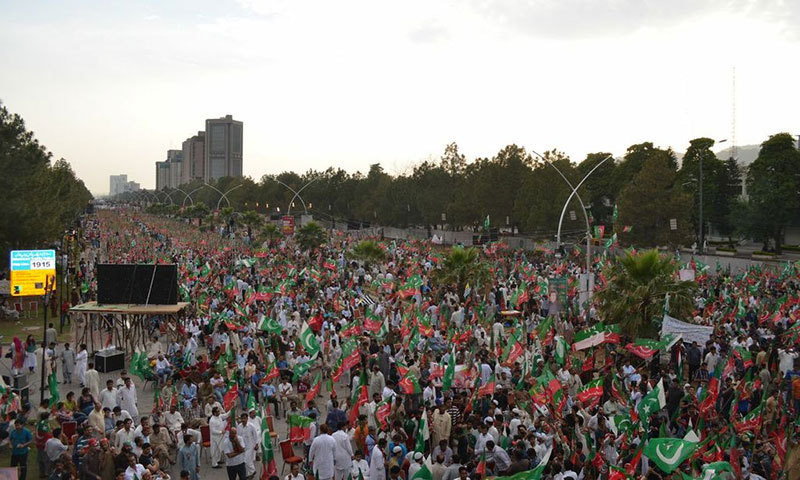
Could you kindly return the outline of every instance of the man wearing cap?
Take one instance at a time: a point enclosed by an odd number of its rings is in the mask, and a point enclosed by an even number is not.
[[[423,453],[419,452],[414,452],[413,456],[413,460],[410,464],[408,468],[408,478],[412,479],[416,473],[420,470],[424,461],[424,457]]]
[[[103,480],[99,473],[101,470],[101,464],[100,445],[97,439],[93,438],[88,441],[88,453],[83,457],[82,468],[83,478],[93,480]]]
[[[494,420],[491,416],[487,416],[484,421],[487,425],[487,433],[491,436],[495,443],[499,442],[500,435],[499,431],[494,424]]]

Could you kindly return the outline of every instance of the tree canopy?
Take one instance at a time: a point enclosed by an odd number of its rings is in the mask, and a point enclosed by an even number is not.
[[[85,210],[92,197],[82,180],[78,179],[67,161],[63,159],[51,162],[52,154],[36,140],[32,132],[27,130],[23,120],[19,115],[10,113],[4,105],[0,104],[0,172],[0,197],[2,206],[0,210],[0,264],[7,264],[9,250],[37,248],[46,246],[59,241],[62,232],[73,224],[79,214]]]

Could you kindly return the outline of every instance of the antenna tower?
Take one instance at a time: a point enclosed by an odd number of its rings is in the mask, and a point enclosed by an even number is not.
[[[732,117],[731,122],[731,137],[730,158],[737,158],[736,124],[736,72],[735,65],[732,69],[732,106],[731,113]]]

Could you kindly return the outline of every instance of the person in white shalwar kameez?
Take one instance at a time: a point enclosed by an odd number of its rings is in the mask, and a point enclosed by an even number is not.
[[[79,348],[78,352],[76,356],[76,373],[79,379],[81,387],[85,387],[85,374],[87,369],[88,359],[88,353],[85,344],[81,344]]]
[[[225,435],[224,434],[228,416],[229,416],[230,412],[220,415],[220,410],[218,407],[214,407],[209,422],[209,426],[211,438],[211,460],[212,468],[218,468],[218,465],[222,458],[223,452],[222,447]]]
[[[255,473],[255,462],[256,452],[260,447],[260,439],[252,425],[248,422],[248,417],[246,413],[241,413],[239,423],[237,426],[237,432],[240,439],[245,450],[244,455],[245,455],[246,475],[249,477]]]
[[[335,475],[335,480],[345,480],[352,469],[352,465],[353,451],[350,438],[348,434],[340,428],[333,433],[332,437],[335,441],[334,459]]]
[[[309,452],[309,461],[312,465],[312,471],[317,479],[322,480],[331,480],[334,476],[334,451],[336,442],[329,433],[329,427],[325,424],[320,425],[320,435],[313,439]]]
[[[118,389],[117,396],[117,405],[123,410],[128,411],[135,423],[138,423],[139,415],[137,404],[137,394],[135,386],[130,378],[126,377],[124,385]]]
[[[373,448],[370,456],[369,469],[369,480],[386,480],[386,463],[385,456],[383,451],[386,447],[386,438],[381,438]]]

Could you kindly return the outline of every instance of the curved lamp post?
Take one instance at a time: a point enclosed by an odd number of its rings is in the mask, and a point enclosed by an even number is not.
[[[304,209],[304,213],[307,213],[306,205],[303,199],[299,194],[304,188],[314,181],[310,182],[297,191],[287,184],[277,179],[278,178],[265,177],[283,186],[295,194],[290,201],[287,210],[287,215],[290,214],[291,206],[295,198],[299,199],[303,205]]]
[[[219,210],[219,206],[223,198],[225,199],[228,207],[232,206],[231,205],[229,200],[227,194],[238,188],[243,186],[243,184],[239,184],[229,189],[225,192],[223,192],[214,186],[205,182],[204,185],[209,187],[221,194],[221,196],[216,206],[216,210]]]
[[[191,195],[198,191],[206,186],[205,184],[202,185],[194,189],[187,194],[183,201],[182,206],[183,207],[185,206],[185,202],[187,198],[192,202],[192,206],[194,203],[193,198],[192,200]]]
[[[182,203],[181,207],[183,207],[187,198],[190,200],[192,205],[194,203],[190,196],[183,190],[181,188],[175,187],[174,191],[175,190],[184,194],[185,196]]]
[[[551,166],[567,184],[571,188],[571,193],[563,207],[557,235],[557,248],[561,246],[560,234],[563,217],[567,207],[573,196],[577,198],[581,206],[584,215],[586,226],[586,267],[585,272],[587,276],[587,292],[588,298],[591,298],[591,289],[589,285],[589,280],[591,276],[591,229],[588,214],[585,205],[577,192],[577,188],[581,186],[588,177],[603,163],[612,157],[610,155],[604,159],[597,165],[579,182],[576,188],[559,169],[551,162],[546,159],[540,154],[532,150],[530,151],[537,156],[545,163]]]

